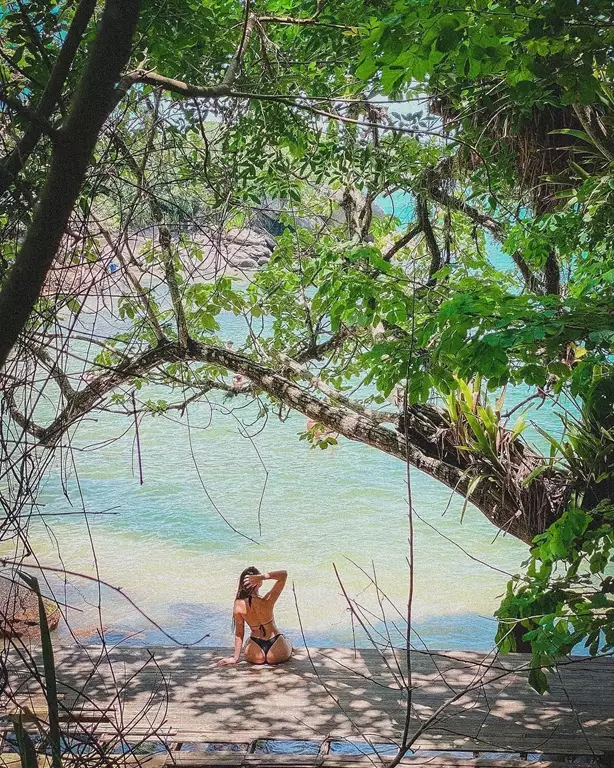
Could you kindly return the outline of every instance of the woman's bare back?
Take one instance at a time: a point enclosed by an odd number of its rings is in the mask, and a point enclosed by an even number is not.
[[[253,635],[267,639],[278,633],[274,618],[274,602],[258,596],[254,596],[250,599],[240,599],[236,601],[236,606],[235,610],[243,615],[244,619],[250,628]]]

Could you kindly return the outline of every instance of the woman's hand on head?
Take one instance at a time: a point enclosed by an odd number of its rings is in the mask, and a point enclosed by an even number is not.
[[[252,588],[259,585],[263,583],[263,574],[249,574],[244,577],[243,584],[246,588]]]
[[[233,657],[227,657],[219,659],[216,663],[216,666],[220,667],[231,666],[238,664],[238,660]]]

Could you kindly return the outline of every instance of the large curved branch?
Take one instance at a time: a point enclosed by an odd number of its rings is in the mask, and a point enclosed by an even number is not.
[[[5,362],[38,298],[46,276],[57,251],[82,184],[101,128],[116,103],[116,84],[130,56],[132,38],[139,18],[140,0],[107,0],[103,13],[101,23],[76,94],[66,124],[59,132],[53,148],[50,171],[31,225],[13,266],[0,292],[0,368]]]
[[[365,416],[375,423],[391,423],[396,424],[398,420],[398,414],[391,411],[375,411],[367,407],[358,401],[354,401],[325,382],[319,376],[315,375],[305,367],[286,355],[280,355],[283,374],[293,374],[300,379],[307,381],[312,389],[316,389],[330,399],[332,403],[341,405],[354,412]]]
[[[59,361],[51,356],[46,349],[33,342],[28,341],[26,344],[27,349],[36,357],[40,360],[56,383],[64,398],[68,401],[76,394],[71,384],[68,376],[59,363]]]
[[[21,416],[18,421],[45,446],[54,446],[69,428],[99,404],[107,394],[117,387],[165,363],[179,361],[211,364],[242,375],[249,379],[252,390],[261,390],[291,408],[351,440],[363,443],[410,464],[467,498],[480,509],[495,526],[528,543],[555,519],[565,486],[565,477],[552,471],[543,473],[527,486],[521,481],[541,460],[522,444],[515,445],[515,451],[522,459],[521,466],[515,466],[517,476],[500,478],[488,472],[488,465],[455,444],[445,412],[431,405],[417,405],[407,410],[402,428],[392,429],[382,424],[380,416],[365,409],[348,407],[317,395],[280,372],[231,350],[191,341],[188,349],[169,341],[153,347],[137,357],[101,374],[75,395],[52,423],[46,428],[30,423]],[[475,482],[480,474],[485,479]],[[406,444],[405,432],[410,439]]]
[[[361,442],[409,463],[467,498],[480,509],[495,526],[528,543],[555,519],[558,513],[557,503],[563,493],[555,484],[564,485],[566,478],[547,471],[525,487],[520,476],[515,482],[509,477],[498,480],[467,451],[458,450],[456,445],[442,442],[442,429],[447,423],[444,412],[430,405],[414,406],[408,414],[409,419],[404,429],[393,430],[362,413],[355,412],[346,407],[332,405],[268,367],[232,351],[197,343],[192,352],[196,359],[218,365],[246,376],[257,387],[308,417],[351,440]],[[523,443],[516,448],[523,456],[524,476],[540,462]],[[475,479],[480,472],[485,475],[484,481],[476,484]],[[406,444],[405,429],[409,438]]]
[[[26,432],[43,442],[46,436],[46,429],[33,421],[20,411],[17,407],[12,389],[5,389],[3,396],[12,419]]]

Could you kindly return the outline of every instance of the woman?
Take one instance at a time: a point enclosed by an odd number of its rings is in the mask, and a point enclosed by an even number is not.
[[[273,614],[273,608],[286,583],[287,572],[282,570],[261,574],[257,568],[250,566],[241,573],[233,611],[233,624],[235,635],[234,656],[220,659],[217,663],[218,666],[230,666],[239,663],[244,638],[245,622],[252,632],[244,651],[244,657],[249,663],[275,665],[286,661],[291,657],[292,647],[290,641],[281,634],[276,626]],[[260,586],[264,580],[274,580],[274,586],[263,596],[258,595]]]

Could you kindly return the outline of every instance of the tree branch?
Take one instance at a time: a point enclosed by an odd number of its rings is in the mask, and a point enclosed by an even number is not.
[[[319,18],[324,8],[324,0],[317,0],[315,13],[310,17],[305,18],[295,17],[263,16],[258,16],[258,21],[263,24],[272,23],[284,25],[317,25],[340,29],[349,29],[348,25],[343,25],[325,22],[320,22]]]
[[[198,98],[218,98],[224,96],[229,96],[231,93],[231,87],[222,83],[211,86],[200,86],[192,84],[188,84],[182,81],[166,77],[155,72],[139,69],[131,72],[124,76],[120,83],[119,90],[123,93],[136,83],[144,83],[156,87],[160,87],[166,90],[185,97]]]
[[[221,84],[228,87],[232,86],[239,72],[244,54],[248,47],[256,22],[256,18],[249,13],[249,1],[246,4],[246,19],[243,28],[242,36],[237,50],[225,72]]]
[[[352,335],[352,330],[344,326],[338,331],[325,341],[315,345],[310,345],[301,351],[292,355],[292,358],[299,363],[303,363],[312,360],[319,360],[326,356],[329,352],[336,350],[342,344]]]
[[[55,256],[86,173],[100,131],[115,103],[115,86],[130,55],[132,38],[139,18],[140,0],[107,0],[103,13],[101,23],[76,94],[66,124],[54,146],[48,178],[42,193],[39,205],[14,264],[0,292],[0,369],[4,364],[38,298],[47,273]]]
[[[75,392],[66,373],[57,360],[54,360],[50,354],[42,347],[35,343],[28,341],[25,346],[33,355],[37,357],[49,372],[66,400],[69,401],[74,397]]]
[[[394,255],[412,241],[422,230],[421,224],[417,224],[410,229],[385,252],[382,257],[385,261],[390,262]]]
[[[165,221],[163,210],[155,194],[148,183],[145,174],[146,154],[142,166],[139,166],[126,143],[116,130],[113,136],[113,140],[124,156],[130,168],[135,175],[141,190],[146,196],[152,217],[158,226],[158,240],[162,253],[162,259],[165,271],[165,279],[170,292],[177,328],[179,342],[183,347],[187,347],[189,340],[186,318],[179,289],[172,250],[172,242],[171,233]],[[155,118],[152,127],[152,133],[155,129]]]
[[[165,335],[160,325],[150,300],[149,293],[144,289],[139,280],[132,272],[125,260],[121,249],[113,241],[106,229],[90,210],[90,215],[98,227],[100,232],[114,255],[120,263],[125,273],[128,280],[132,285],[148,320],[154,334],[158,342],[165,341]]]
[[[560,295],[561,290],[560,269],[556,253],[552,250],[547,255],[544,269],[545,287],[545,293],[547,294]]]
[[[280,355],[280,361],[282,365],[281,371],[282,375],[293,374],[301,379],[308,381],[310,386],[327,396],[332,402],[343,406],[354,412],[362,415],[378,424],[385,423],[398,423],[398,413],[380,411],[378,412],[368,408],[361,403],[350,399],[342,393],[330,386],[319,377],[286,355]]]
[[[198,362],[214,365],[245,376],[251,383],[252,391],[261,390],[286,405],[351,440],[364,443],[412,465],[464,496],[479,508],[494,525],[528,543],[555,519],[566,488],[566,476],[553,470],[544,472],[525,487],[522,479],[542,461],[517,439],[501,441],[523,459],[519,466],[513,465],[517,476],[507,475],[502,478],[493,473],[488,464],[470,452],[458,450],[452,426],[443,410],[427,404],[413,406],[406,411],[396,430],[382,425],[380,417],[359,404],[336,405],[316,395],[281,373],[231,350],[193,341],[189,350],[170,340],[98,376],[73,398],[48,427],[33,424],[17,413],[14,419],[48,447],[55,445],[67,429],[95,407],[113,389],[167,362]],[[333,392],[330,398],[340,402],[346,397]]]
[[[16,406],[14,398],[13,389],[8,389],[4,391],[4,398],[12,419],[25,431],[43,442],[46,434],[45,428],[37,424],[20,412]]]
[[[427,285],[432,286],[437,282],[434,276],[443,266],[443,261],[440,249],[438,244],[430,221],[428,209],[428,204],[424,195],[419,195],[416,200],[419,225],[424,234],[427,247],[431,255],[431,260],[429,268]]]
[[[6,191],[17,174],[22,168],[38,142],[43,132],[42,126],[47,123],[61,96],[64,85],[72,63],[96,6],[96,0],[80,0],[68,32],[46,85],[36,110],[38,121],[30,126],[18,144],[0,165],[0,196]]]
[[[451,439],[454,433],[443,411],[430,405],[413,406],[407,413],[407,423],[402,430],[392,430],[361,414],[344,407],[331,405],[270,368],[231,351],[203,344],[195,344],[194,355],[203,362],[213,363],[246,376],[256,386],[295,410],[348,438],[371,446],[413,465],[469,499],[498,527],[527,542],[554,520],[558,511],[552,508],[561,497],[551,494],[550,479],[546,472],[525,487],[522,478],[541,462],[522,442],[510,440],[523,457],[523,476],[512,482],[510,477],[498,479],[472,454],[459,450]],[[486,474],[484,481],[475,484],[475,476]],[[448,434],[448,443],[443,439],[442,428]],[[557,480],[564,484],[566,478],[562,474]],[[410,442],[404,441],[406,429]]]
[[[14,98],[2,91],[0,93],[0,102],[2,102],[10,109],[26,118],[31,124],[39,129],[41,134],[44,134],[53,140],[57,134],[56,130],[47,120],[43,118],[34,110],[22,102],[19,98]]]
[[[500,242],[504,242],[506,237],[504,228],[498,221],[483,213],[461,199],[444,191],[435,184],[431,183],[428,187],[428,193],[431,198],[442,205],[465,215],[473,221],[486,229]],[[510,255],[523,277],[526,287],[531,291],[537,293],[543,293],[543,288],[538,278],[532,271],[522,255],[517,251]]]

